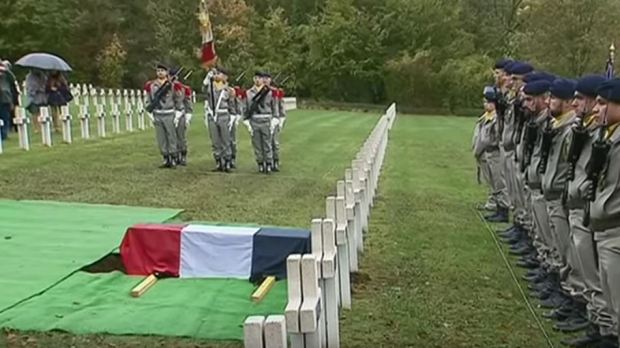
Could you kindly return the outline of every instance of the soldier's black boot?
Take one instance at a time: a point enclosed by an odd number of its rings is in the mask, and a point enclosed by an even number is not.
[[[169,168],[176,168],[178,160],[178,155],[171,155],[169,156],[170,164]]]
[[[265,169],[265,168],[263,163],[258,163],[258,171],[261,173],[263,173]]]
[[[230,173],[232,168],[231,165],[231,161],[229,160],[225,160],[223,164],[223,169],[226,173]]]
[[[571,347],[591,347],[596,346],[600,341],[601,343],[602,338],[599,332],[599,328],[597,325],[591,324],[587,330],[585,335],[563,340],[560,342],[564,345]]]
[[[273,169],[273,172],[278,172],[280,171],[279,166],[280,168],[279,160],[274,160],[272,171]]]
[[[216,159],[216,168],[212,171],[217,172],[221,172],[223,170],[222,163],[220,159]]]
[[[231,159],[230,163],[231,169],[236,169],[236,158],[234,155]]]
[[[265,170],[265,174],[270,174],[273,170],[272,164],[269,161],[267,164],[266,162]]]
[[[509,222],[509,210],[508,208],[500,207],[498,206],[496,213],[492,215],[485,217],[485,218],[488,222],[497,223],[505,223]]]
[[[158,167],[161,168],[167,168],[168,162],[168,156],[164,155],[163,158],[162,164]]]
[[[187,164],[187,151],[182,151],[179,156],[179,165],[184,166],[188,165]]]

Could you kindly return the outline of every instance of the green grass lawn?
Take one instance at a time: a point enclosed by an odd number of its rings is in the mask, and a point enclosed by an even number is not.
[[[342,347],[545,347],[545,339],[527,309],[498,252],[492,238],[471,207],[485,197],[484,189],[476,184],[470,141],[474,119],[445,117],[417,117],[401,115],[394,126],[371,220],[359,276],[355,276],[353,310],[341,313]],[[0,160],[0,197],[14,199],[39,199],[179,208],[185,209],[184,219],[206,220],[308,227],[311,219],[324,215],[324,197],[335,191],[335,185],[377,120],[378,115],[320,111],[294,111],[283,133],[283,172],[270,176],[256,175],[246,130],[240,129],[239,170],[229,175],[209,172],[213,165],[209,151],[209,140],[199,117],[192,124],[190,166],[174,170],[156,169],[160,162],[152,131],[43,149],[39,147],[27,153],[18,151],[12,142]],[[239,342],[209,342],[161,337],[76,336],[59,333],[6,332],[0,336],[0,346],[69,347],[241,347]]]

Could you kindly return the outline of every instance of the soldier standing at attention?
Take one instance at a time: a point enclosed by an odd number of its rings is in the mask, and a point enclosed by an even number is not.
[[[155,127],[157,140],[160,152],[164,161],[160,168],[173,168],[176,166],[177,152],[177,131],[176,127],[184,113],[183,97],[183,93],[181,85],[174,81],[170,80],[168,69],[165,65],[159,64],[156,69],[157,79],[147,82],[144,89],[147,93],[147,105],[152,106],[153,110],[153,123]],[[157,93],[162,88],[164,92]]]
[[[598,91],[597,104],[594,111],[598,113],[598,120],[603,126],[596,134],[592,148],[592,153],[589,165],[602,168],[596,183],[589,177],[587,181],[587,190],[591,206],[590,221],[591,227],[594,232],[598,255],[599,271],[603,296],[611,308],[612,320],[612,326],[609,334],[603,337],[601,347],[618,347],[618,318],[620,311],[620,260],[620,133],[618,129],[620,125],[620,79],[613,79],[602,84]]]
[[[280,171],[280,134],[285,122],[286,116],[286,112],[283,100],[284,96],[284,92],[282,89],[272,85],[272,80],[270,76],[268,76],[266,81],[267,85],[271,88],[273,97],[275,101],[275,105],[277,110],[277,119],[272,119],[272,130],[273,128],[272,137],[273,165],[272,169],[275,173]]]
[[[254,150],[259,172],[268,174],[272,171],[273,165],[272,139],[274,123],[271,121],[278,118],[276,103],[271,90],[265,83],[270,74],[257,72],[254,77],[254,86],[247,91],[247,107],[245,111],[245,119],[250,121],[252,132],[252,143]]]
[[[232,116],[236,114],[235,107],[235,91],[227,86],[227,74],[224,69],[220,68],[209,72],[203,83],[203,87],[207,97],[205,119],[205,124],[209,130],[212,146],[213,155],[216,162],[216,166],[215,171],[221,171],[230,172],[232,168],[231,159],[232,161],[231,140],[230,133],[234,120]]]

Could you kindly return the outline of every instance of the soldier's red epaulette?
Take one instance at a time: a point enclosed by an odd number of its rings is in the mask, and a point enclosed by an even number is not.
[[[280,98],[279,97],[279,93],[277,88],[270,87],[272,93],[272,97],[276,99]]]
[[[181,83],[177,81],[173,85],[175,92],[183,92],[184,90],[184,85]]]
[[[185,96],[189,98],[192,94],[192,90],[190,86],[184,85],[183,84],[184,92]]]
[[[234,88],[236,96],[241,99],[245,99],[247,95],[246,96],[246,92],[242,87],[238,86],[235,86]]]
[[[152,92],[151,91],[153,81],[147,81],[144,86],[144,90],[148,93]]]

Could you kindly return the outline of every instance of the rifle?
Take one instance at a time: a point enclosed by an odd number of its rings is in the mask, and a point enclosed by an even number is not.
[[[526,120],[529,113],[525,109],[521,99],[517,99],[513,105],[515,118],[514,119],[515,127],[515,131],[513,135],[513,140],[516,145],[520,144],[523,133]],[[515,163],[519,162],[518,161],[518,151],[515,151],[514,156]]]
[[[569,185],[575,178],[575,173],[576,165],[579,159],[589,137],[589,134],[584,123],[585,114],[583,114],[578,117],[579,121],[576,126],[572,128],[571,133],[572,131],[571,143],[570,141],[567,161],[568,165],[567,179],[564,188],[562,199],[562,205],[565,206],[567,202]]]
[[[253,114],[257,113],[259,105],[262,104],[265,98],[268,94],[271,91],[269,87],[265,85],[263,85],[259,92],[252,98],[250,106],[244,118],[245,120],[250,119]]]
[[[531,163],[531,160],[538,137],[538,127],[534,120],[530,119],[527,123],[524,139],[525,139],[525,144],[522,148],[523,150],[521,171],[524,172]]]
[[[592,146],[592,153],[587,168],[587,180],[591,182],[592,184],[591,190],[585,207],[584,222],[583,220],[584,226],[588,227],[590,224],[590,210],[591,204],[596,198],[596,193],[600,177],[607,161],[607,157],[611,148],[611,143],[605,139],[606,126],[602,125],[599,129],[598,135]]]
[[[503,94],[498,90],[496,88],[496,94],[498,97],[495,103],[497,115],[498,129],[498,133],[501,134],[503,133],[505,113],[508,107],[508,103],[505,98]]]
[[[575,173],[576,165],[579,159],[587,141],[590,135],[584,123],[585,114],[578,118],[580,119],[576,126],[572,130],[572,137],[571,142],[569,147],[568,158],[568,162],[569,166],[568,171],[567,182],[573,181],[575,177]]]
[[[551,119],[549,119],[544,130],[543,131],[541,147],[541,159],[539,165],[537,169],[539,174],[543,175],[546,171],[550,150],[552,146],[553,138],[557,132],[551,127]]]
[[[158,105],[160,105],[162,99],[172,88],[173,84],[178,78],[183,69],[182,67],[177,70],[175,74],[170,77],[155,93],[149,104],[147,105],[145,109],[148,113],[152,113]]]

